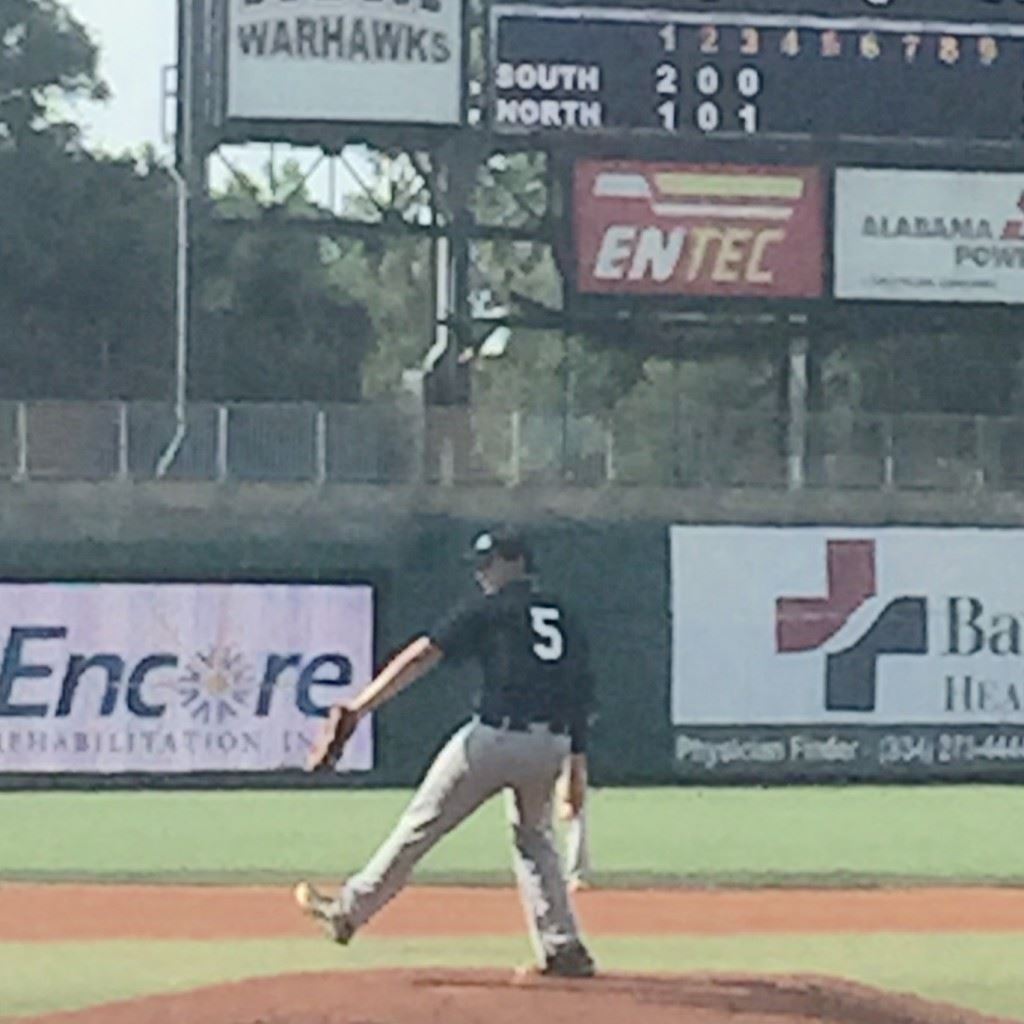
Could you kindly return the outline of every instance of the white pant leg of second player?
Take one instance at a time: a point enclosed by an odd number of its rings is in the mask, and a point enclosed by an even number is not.
[[[586,806],[579,813],[568,820],[565,826],[565,847],[566,873],[571,886],[577,886],[588,882],[591,869],[590,862]]]

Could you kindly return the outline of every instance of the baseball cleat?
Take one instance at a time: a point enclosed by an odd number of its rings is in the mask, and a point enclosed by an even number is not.
[[[342,910],[338,900],[329,898],[321,893],[309,882],[304,881],[295,886],[293,893],[296,904],[305,913],[318,920],[333,941],[343,945],[347,944],[355,932],[355,928]]]
[[[594,960],[582,943],[577,942],[566,946],[548,957],[543,965],[533,964],[518,968],[513,979],[520,982],[535,978],[558,978],[581,979],[593,978],[597,972]]]

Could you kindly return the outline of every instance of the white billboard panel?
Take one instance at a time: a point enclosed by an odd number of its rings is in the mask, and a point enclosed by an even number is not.
[[[366,585],[234,584],[52,584],[0,584],[0,772],[124,772],[259,771],[300,766],[331,703],[354,697],[373,675],[373,590]],[[340,768],[365,771],[373,767],[372,725],[369,719],[360,724]]]
[[[841,168],[836,171],[834,250],[834,290],[836,298],[947,303],[1024,303],[1024,174]]]
[[[1017,568],[1024,560],[1024,531],[964,529],[679,527],[671,528],[672,648],[672,722],[677,725],[855,724],[859,725],[1024,723],[1024,584]]]
[[[227,72],[228,82],[228,117],[234,119],[359,123],[457,125],[461,118],[462,86],[462,0],[229,0]]]

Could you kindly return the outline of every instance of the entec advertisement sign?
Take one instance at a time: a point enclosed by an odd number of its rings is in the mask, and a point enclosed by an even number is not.
[[[817,298],[823,294],[824,238],[824,207],[821,175],[817,168],[650,163],[626,161],[581,161],[575,166],[573,212],[578,291],[583,294],[789,298]]]

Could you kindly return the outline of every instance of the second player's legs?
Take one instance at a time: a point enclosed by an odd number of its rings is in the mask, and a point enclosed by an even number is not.
[[[591,869],[589,851],[588,831],[586,818],[587,812],[584,806],[578,814],[569,819],[566,825],[565,843],[566,859],[566,873],[571,884],[578,884],[587,880]]]
[[[474,753],[474,724],[470,723],[454,734],[437,756],[409,805],[392,832],[363,869],[347,881],[341,893],[341,909],[356,929],[364,924],[404,887],[415,864],[446,834],[501,788],[501,784]]]
[[[555,782],[565,751],[557,738],[541,734],[530,737],[534,741],[524,745],[521,755],[524,759],[523,768],[508,794],[508,814],[513,834],[515,870],[531,936],[539,962],[543,962],[565,946],[579,942],[578,926],[572,911],[552,828],[552,798]]]

